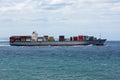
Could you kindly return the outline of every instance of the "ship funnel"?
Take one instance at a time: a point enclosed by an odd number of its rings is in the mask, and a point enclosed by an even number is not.
[[[32,41],[37,41],[38,36],[38,32],[37,34],[34,30],[34,32],[32,32],[32,37],[31,35]]]

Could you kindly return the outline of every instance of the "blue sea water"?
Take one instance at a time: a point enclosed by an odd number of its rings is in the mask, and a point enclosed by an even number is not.
[[[120,41],[110,41],[112,42],[107,42],[105,46],[78,46],[66,47],[68,46],[61,47],[57,46],[57,47],[50,46],[42,47],[37,46],[29,47],[25,47],[9,46],[8,42],[0,42],[0,80],[120,80]]]

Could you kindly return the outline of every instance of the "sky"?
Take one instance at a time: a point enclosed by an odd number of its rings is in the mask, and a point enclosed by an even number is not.
[[[120,0],[0,0],[0,38],[13,36],[14,35],[31,35],[32,32],[35,31],[41,36],[45,35],[54,36],[56,37],[60,35],[65,35],[66,37],[73,36],[82,35],[86,35],[95,36],[99,38],[101,34],[102,39],[103,38],[105,38],[108,40],[120,40]]]

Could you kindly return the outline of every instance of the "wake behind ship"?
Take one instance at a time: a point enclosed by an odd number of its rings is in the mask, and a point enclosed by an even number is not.
[[[85,36],[83,35],[73,36],[69,38],[65,38],[65,36],[63,35],[59,36],[59,39],[57,40],[55,40],[53,36],[49,36],[47,35],[40,37],[37,36],[39,35],[35,32],[33,32],[31,36],[12,36],[10,37],[10,41],[9,41],[11,46],[72,46],[87,45],[104,45],[104,44],[106,40],[107,39],[100,39],[102,38],[98,39],[96,37],[92,36]]]

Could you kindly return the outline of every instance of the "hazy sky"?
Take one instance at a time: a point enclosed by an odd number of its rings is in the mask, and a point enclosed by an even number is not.
[[[81,34],[86,35],[91,35],[99,37],[100,33],[101,34],[103,38],[107,38],[109,40],[120,40],[120,0],[0,0],[0,38],[4,37],[8,37],[14,35],[31,35],[32,31],[34,31],[38,32],[39,36],[44,35],[51,35],[55,36],[60,35],[64,35],[68,36],[72,35],[72,36]]]

